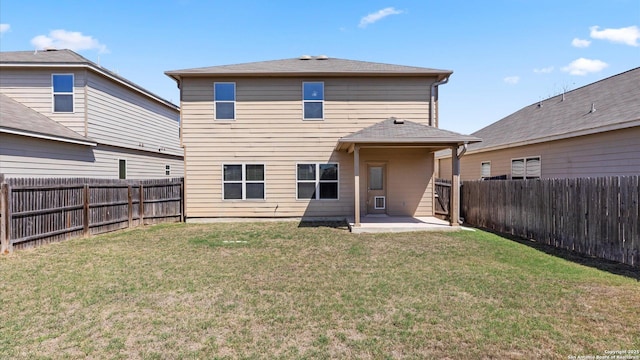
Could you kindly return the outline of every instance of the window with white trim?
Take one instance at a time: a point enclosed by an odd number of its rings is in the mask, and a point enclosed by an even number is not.
[[[265,166],[262,164],[225,164],[223,167],[223,199],[228,200],[265,200]]]
[[[540,178],[541,174],[541,159],[538,155],[537,157],[533,157],[512,159],[511,168],[511,179],[531,179]]]
[[[481,163],[481,178],[487,178],[491,176],[491,162],[489,161],[484,161],[482,162]]]
[[[52,74],[53,111],[53,112],[68,113],[72,113],[74,110],[74,74]]]
[[[170,176],[171,174],[171,165],[167,164],[166,166],[165,164],[165,174],[166,176]]]
[[[338,181],[338,163],[302,163],[297,165],[297,199],[301,200],[308,199],[316,200],[333,199],[338,199],[339,190]]]
[[[303,120],[323,120],[324,94],[324,82],[303,82]]]
[[[215,102],[214,117],[217,120],[235,120],[236,89],[236,84],[232,82],[216,82],[214,85],[214,104]]]

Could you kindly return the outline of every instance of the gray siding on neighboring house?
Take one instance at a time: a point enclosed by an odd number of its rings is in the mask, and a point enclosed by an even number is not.
[[[38,69],[32,69],[3,68],[0,72],[0,92],[34,110],[54,120],[81,135],[86,136],[85,121],[85,84],[87,73],[84,69],[60,67],[62,68]],[[74,74],[74,113],[53,113],[53,104],[52,74]]]
[[[491,176],[511,175],[511,160],[515,158],[541,156],[541,178],[567,178],[613,176],[636,175],[640,174],[640,127],[634,127],[549,142],[470,154],[465,155],[461,160],[462,173],[460,177],[464,180],[476,180],[480,178],[480,163],[486,161],[491,161]],[[447,178],[451,173],[450,158],[439,159],[440,168],[438,177]]]
[[[182,159],[174,156],[162,155],[151,157],[140,151],[101,145],[94,147],[8,134],[0,134],[0,172],[7,177],[71,177],[118,178],[119,160],[123,159],[127,161],[127,179],[136,179],[160,178],[182,176],[184,167]],[[165,165],[171,165],[171,175],[166,177],[165,170]]]
[[[182,156],[183,152],[178,143],[179,133],[179,113],[137,93],[132,92],[123,86],[115,83],[90,72],[88,79],[87,97],[88,123],[88,136],[101,143],[105,144],[155,153],[159,152]]]
[[[11,116],[12,123],[19,122],[22,136],[2,134],[0,172],[8,176],[62,176],[67,177],[86,176],[118,178],[118,159],[126,159],[129,178],[152,178],[165,177],[165,165],[171,165],[171,177],[184,176],[183,151],[179,143],[179,110],[176,106],[121,77],[69,50],[37,52],[1,52],[0,93],[43,115],[99,145],[92,147],[34,138],[50,139],[47,132],[29,121],[29,117],[18,112],[1,112],[3,118]],[[53,113],[53,99],[52,74],[74,74],[73,100],[74,108],[72,113]],[[16,129],[4,129],[10,133]]]

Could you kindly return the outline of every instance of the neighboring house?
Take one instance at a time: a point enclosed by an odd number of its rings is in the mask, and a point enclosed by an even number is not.
[[[357,227],[363,214],[386,214],[392,216],[434,216],[434,151],[454,147],[480,139],[443,130],[437,129],[437,86],[447,81],[452,71],[319,57],[304,56],[299,58],[171,71],[165,73],[176,80],[181,90],[181,142],[185,151],[185,211],[188,219],[227,217],[258,217],[353,218]]]
[[[461,162],[463,180],[469,180],[493,177],[514,179],[535,178],[567,178],[636,175],[640,174],[640,68],[636,68],[530,105],[472,134],[483,139],[482,143],[470,145]],[[451,173],[449,153],[437,153],[440,177],[448,177]]]
[[[180,177],[184,174],[183,152],[179,145],[179,107],[139,86],[69,50],[47,50],[49,51],[0,52],[0,173],[7,177],[87,177],[116,179],[121,178],[134,179],[149,178]]]

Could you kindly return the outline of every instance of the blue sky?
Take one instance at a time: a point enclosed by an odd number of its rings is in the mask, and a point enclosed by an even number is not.
[[[564,1],[538,0],[448,0],[318,1],[260,0],[208,1],[183,0],[129,1],[74,1],[0,0],[0,51],[31,50],[48,46],[71,49],[174,103],[180,101],[176,84],[163,73],[168,70],[297,57],[304,54],[453,70],[450,82],[440,88],[440,127],[463,133],[471,133],[523,107],[549,97],[640,66],[640,0],[586,0]]]

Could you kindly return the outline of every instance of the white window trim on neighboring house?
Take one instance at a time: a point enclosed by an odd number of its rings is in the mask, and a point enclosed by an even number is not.
[[[481,164],[481,178],[486,178],[491,177],[491,161],[482,161]],[[484,172],[485,164],[488,165],[488,172],[486,175]]]
[[[340,187],[339,183],[340,175],[340,167],[339,163],[332,162],[326,163],[304,162],[297,162],[296,165],[295,177],[296,181],[296,200],[312,200],[331,201],[335,201],[340,199]],[[315,180],[298,180],[298,165],[315,165]],[[315,187],[315,198],[299,198],[298,183],[313,183]],[[336,183],[336,198],[320,198],[320,183]],[[336,180],[321,180],[320,167],[322,165],[336,165]]]
[[[541,177],[541,156],[530,156],[528,157],[524,157],[511,159],[511,178],[516,180],[521,179],[535,179]],[[518,173],[514,176],[514,162],[518,161],[522,161],[522,174]],[[537,170],[530,170],[528,166],[529,162],[537,161],[538,163]]]
[[[266,165],[263,163],[223,163],[222,166],[222,185],[223,183],[222,192],[222,201],[262,201],[266,200],[267,196],[266,187]],[[225,188],[226,184],[241,184],[242,188],[242,197],[238,199],[229,199],[225,198]],[[262,166],[263,170],[263,180],[247,180],[246,171],[246,167],[249,165],[253,165]],[[241,166],[241,180],[225,180],[225,166]],[[247,198],[247,184],[262,184],[263,190],[263,198]]]
[[[214,120],[219,121],[235,121],[237,117],[236,112],[237,88],[236,82],[214,82]],[[216,87],[217,84],[224,85],[233,85],[233,100],[217,100]],[[218,110],[218,103],[222,104],[231,103],[233,104],[233,118],[219,118],[217,108]]]
[[[171,166],[170,164],[166,164],[165,167],[165,176],[171,176]]]
[[[320,121],[324,120],[325,111],[324,107],[325,99],[325,85],[323,81],[303,81],[302,86],[302,113],[304,121]],[[311,99],[305,99],[305,84],[322,84],[322,96],[321,100]],[[321,103],[321,108],[322,116],[318,118],[318,117],[307,118],[305,115],[305,108],[307,103]]]
[[[52,113],[75,113],[75,96],[74,92],[75,86],[75,74],[71,73],[52,73],[51,76],[51,109]],[[72,87],[70,92],[60,91],[55,91],[54,80],[54,76],[71,76],[71,83]],[[71,95],[71,105],[72,107],[71,111],[56,111],[55,106],[55,101],[56,95]]]

